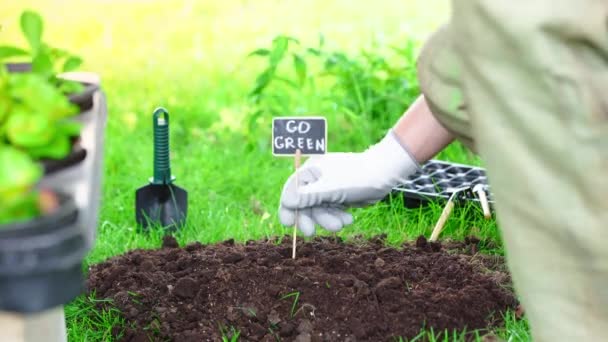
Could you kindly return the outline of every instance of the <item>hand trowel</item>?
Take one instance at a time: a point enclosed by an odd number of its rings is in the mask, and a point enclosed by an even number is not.
[[[153,139],[154,143],[153,176],[149,180],[149,184],[136,190],[136,218],[137,222],[143,229],[147,229],[152,226],[159,226],[167,230],[172,231],[176,230],[182,226],[186,221],[188,201],[187,197],[187,192],[174,184],[175,178],[171,173],[169,150],[169,114],[166,109],[161,107],[156,109],[153,113]]]

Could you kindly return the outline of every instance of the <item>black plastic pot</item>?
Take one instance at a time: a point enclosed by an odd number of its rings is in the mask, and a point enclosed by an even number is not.
[[[36,313],[46,309],[63,305],[72,300],[82,292],[84,285],[82,270],[82,262],[87,252],[92,248],[96,232],[101,193],[101,182],[103,170],[104,136],[107,115],[106,98],[99,85],[90,83],[88,78],[75,79],[86,86],[84,92],[70,96],[70,101],[77,104],[81,110],[73,119],[83,124],[81,135],[75,139],[72,151],[67,157],[61,160],[41,160],[45,173],[43,178],[39,184],[39,188],[54,189],[61,194],[61,209],[54,213],[30,222],[0,227],[0,311],[14,311],[24,313]],[[32,70],[28,63],[7,65],[10,72],[27,72]]]
[[[29,72],[33,69],[31,63],[7,63],[6,65],[9,72],[16,72],[14,73],[21,72]]]
[[[82,262],[87,250],[87,246],[79,218],[79,211],[73,198],[65,193],[57,192],[59,200],[59,208],[51,213],[33,220],[0,226],[0,311],[16,312],[25,314],[38,312],[65,304],[79,295],[83,289],[83,277]]]
[[[42,160],[40,164],[44,167],[45,175],[40,185],[45,187],[55,188],[72,196],[80,210],[81,225],[85,230],[88,246],[92,247],[96,231],[101,188],[102,168],[104,151],[103,146],[105,139],[104,135],[107,116],[107,111],[105,95],[98,84],[94,84],[87,80],[70,77],[70,79],[85,85],[85,91],[68,96],[72,102],[78,105],[81,109],[79,114],[74,116],[74,120],[78,121],[83,124],[81,135],[75,142],[71,154],[61,160]],[[31,72],[31,63],[7,63],[8,72]]]
[[[105,97],[102,91],[98,89],[93,96],[93,105],[91,109],[81,113],[75,120],[80,121],[83,125],[80,137],[71,154],[62,160],[48,161],[42,161],[46,173],[41,182],[42,187],[56,188],[73,196],[81,213],[80,218],[82,227],[87,237],[87,245],[92,248],[98,222],[98,210],[100,203],[101,185],[103,170],[103,163],[105,131],[107,112]]]
[[[85,82],[78,82],[84,86],[84,90],[79,93],[71,94],[68,95],[69,100],[80,108],[81,111],[85,111],[91,109],[93,106],[93,94],[100,89],[98,85]]]
[[[87,150],[83,148],[80,142],[79,138],[73,142],[72,149],[69,155],[65,158],[60,160],[50,159],[44,159],[40,161],[43,167],[45,175],[49,175],[74,166],[85,160],[87,154]]]

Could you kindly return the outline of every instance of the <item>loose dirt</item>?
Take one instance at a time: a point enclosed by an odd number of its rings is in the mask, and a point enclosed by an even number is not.
[[[500,258],[481,256],[475,253],[479,244],[477,238],[445,245],[427,242],[422,236],[413,244],[405,244],[398,249],[386,247],[382,237],[345,243],[335,238],[317,238],[308,242],[299,241],[296,260],[291,259],[290,237],[277,241],[267,241],[236,244],[232,240],[213,245],[191,244],[181,249],[172,237],[167,237],[161,250],[134,250],[91,267],[88,282],[89,291],[95,291],[97,298],[107,298],[123,313],[129,327],[114,329],[123,341],[221,341],[222,330],[227,337],[234,331],[240,331],[240,341],[390,341],[397,337],[411,338],[419,334],[423,326],[439,331],[458,329],[484,329],[501,323],[501,312],[518,307],[510,288],[510,279]]]

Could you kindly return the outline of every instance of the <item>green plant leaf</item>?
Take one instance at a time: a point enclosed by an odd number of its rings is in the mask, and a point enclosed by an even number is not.
[[[63,65],[63,69],[62,67],[63,72],[67,72],[75,70],[81,66],[83,62],[84,61],[80,58],[75,56],[70,56],[72,57],[67,58]]]
[[[11,46],[5,46],[0,46],[0,59],[4,59],[19,56],[25,56],[29,55],[28,51],[24,50],[23,49]]]
[[[307,72],[307,66],[305,61],[302,57],[297,54],[293,53],[293,58],[294,68],[298,77],[299,82],[301,86],[303,86],[306,80]]]
[[[39,205],[38,196],[38,192],[33,191],[25,194],[15,203],[10,205],[2,203],[3,205],[0,209],[0,229],[2,229],[2,225],[4,225],[27,221],[38,217],[43,213]]]
[[[60,91],[64,94],[73,94],[81,92],[84,88],[84,85],[78,82],[70,80],[62,80],[58,82],[58,87]]]
[[[80,135],[83,126],[82,123],[76,121],[68,120],[64,120],[59,123],[57,127],[60,134],[70,137],[76,137]]]
[[[36,53],[40,47],[43,29],[43,22],[41,16],[36,12],[29,10],[27,10],[22,13],[20,20],[21,29],[24,35],[28,41],[33,52]]]
[[[53,121],[59,119],[71,116],[79,112],[78,106],[72,104],[64,94],[47,78],[45,78],[38,74],[30,73],[16,73],[11,75],[9,80],[10,92],[10,96],[16,103],[20,103],[20,107],[28,114],[41,114],[47,116]]]
[[[247,123],[248,133],[252,135],[254,134],[258,127],[257,120],[264,114],[264,110],[257,110],[257,111],[249,115],[248,114]]]
[[[68,136],[60,134],[56,134],[52,140],[47,145],[29,148],[28,147],[27,151],[32,157],[38,159],[38,158],[61,159],[65,158],[69,154],[71,150],[71,146],[70,139]]]
[[[266,56],[270,55],[270,50],[265,48],[259,48],[261,49],[257,49],[248,54],[248,56]]]
[[[53,64],[51,59],[49,55],[45,53],[38,53],[34,58],[32,62],[32,71],[39,74],[43,75],[46,77],[53,75]]]
[[[6,133],[9,141],[16,146],[26,148],[32,148],[46,145],[51,142],[55,134],[55,129],[48,115],[33,113],[23,108],[16,108],[11,113],[6,123]]]
[[[63,49],[48,46],[47,44],[43,44],[44,46],[47,50],[50,56],[55,59],[60,59],[65,58],[70,56],[69,52]]]
[[[272,43],[273,47],[269,57],[271,65],[276,66],[284,56],[288,48],[288,44],[289,38],[282,36],[278,36],[280,37],[275,38]]]
[[[0,165],[4,165],[0,169],[0,202],[2,206],[17,202],[19,198],[24,196],[39,180],[43,176],[43,171],[40,165],[33,160],[27,153],[9,145],[0,145]]]
[[[306,51],[310,54],[314,55],[315,56],[321,56],[321,51],[318,49],[311,48],[307,48]]]
[[[4,120],[6,119],[9,113],[10,108],[11,104],[11,101],[5,97],[1,95],[0,96],[0,139],[2,136],[2,128]]]
[[[274,68],[269,68],[262,72],[256,79],[256,85],[254,89],[250,94],[250,96],[256,96],[260,95],[274,77]]]

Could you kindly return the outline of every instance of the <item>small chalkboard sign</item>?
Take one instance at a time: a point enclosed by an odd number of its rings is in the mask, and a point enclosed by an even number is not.
[[[325,117],[279,117],[273,118],[272,127],[272,137],[273,155],[278,156],[295,156],[297,149],[302,156],[326,154],[327,149],[327,126]]]
[[[295,178],[296,192],[299,186],[298,175],[298,170],[300,166],[301,156],[320,155],[327,153],[327,126],[325,117],[275,117],[272,123],[272,148],[274,156],[294,156]],[[298,211],[296,208],[295,213],[296,218],[293,231],[292,252],[292,258],[296,259],[296,241],[298,221]]]

